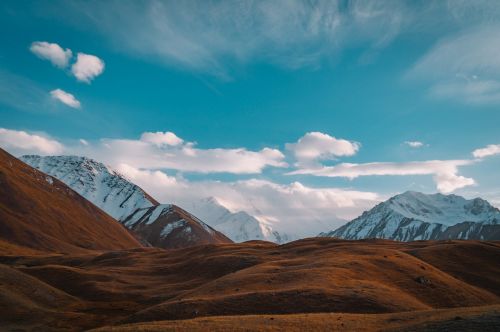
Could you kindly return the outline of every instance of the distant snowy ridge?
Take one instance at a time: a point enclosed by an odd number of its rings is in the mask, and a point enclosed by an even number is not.
[[[191,203],[186,206],[187,209],[199,217],[212,227],[225,235],[235,242],[242,242],[252,240],[264,240],[279,243],[289,242],[289,237],[281,235],[279,232],[273,230],[272,227],[261,222],[257,219],[246,212],[242,211],[236,212],[232,212],[221,204],[215,197],[209,197]]]
[[[71,156],[47,156],[27,155],[20,158],[23,162],[43,172],[60,180],[91,202],[103,210],[114,218],[121,221],[138,209],[151,207],[159,204],[154,199],[144,192],[141,188],[127,180],[125,177],[103,164],[91,159],[85,157]]]
[[[380,238],[402,241],[452,239],[474,239],[485,240],[500,239],[500,210],[492,206],[486,201],[480,198],[468,200],[460,196],[436,194],[428,195],[418,192],[408,191],[379,204],[369,211],[365,211],[362,215],[332,232],[319,234],[325,236],[352,239]]]

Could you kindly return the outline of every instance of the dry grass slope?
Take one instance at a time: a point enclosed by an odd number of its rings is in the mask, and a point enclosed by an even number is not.
[[[352,241],[316,238],[298,241],[281,246],[256,241],[239,244],[207,245],[175,250],[141,248],[101,253],[86,253],[69,255],[21,256],[6,255],[0,258],[5,267],[0,272],[10,280],[36,280],[37,284],[21,282],[14,291],[1,299],[3,312],[0,323],[7,326],[56,330],[77,330],[134,323],[129,329],[139,328],[144,330],[195,329],[205,324],[221,331],[239,328],[259,329],[263,326],[306,326],[308,330],[321,329],[339,326],[330,319],[338,319],[355,331],[358,326],[395,328],[401,319],[408,320],[407,329],[433,316],[436,324],[455,324],[441,321],[447,317],[463,316],[463,323],[490,321],[490,325],[498,318],[500,266],[500,244],[496,242],[435,241],[407,243],[374,240]],[[48,307],[44,299],[61,297],[62,306]],[[16,313],[20,303],[33,312],[32,317]],[[38,285],[39,297],[30,298],[25,295],[33,291],[28,284]],[[482,270],[470,271],[469,266],[482,266]],[[446,315],[436,309],[450,309]],[[16,272],[16,278],[7,277]]]
[[[20,253],[20,249],[25,253],[30,250],[49,252],[77,253],[92,250],[116,250],[142,246],[126,229],[106,214],[61,182],[27,165],[0,149],[0,246],[4,253]]]

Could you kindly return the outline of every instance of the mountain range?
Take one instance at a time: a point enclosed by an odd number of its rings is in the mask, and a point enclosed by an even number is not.
[[[27,155],[20,158],[24,162],[41,171],[60,180],[98,207],[134,232],[145,245],[149,245],[167,248],[176,248],[187,247],[199,244],[218,243],[228,243],[232,241],[197,218],[175,205],[161,205],[141,188],[128,180],[121,174],[107,166],[92,159],[75,156],[47,156]]]
[[[194,244],[216,243],[228,241],[241,242],[252,240],[263,240],[279,243],[285,243],[295,239],[286,232],[277,232],[271,227],[244,211],[232,212],[214,197],[210,197],[193,201],[181,208],[172,204],[160,204],[142,189],[110,167],[89,158],[72,156],[43,156],[28,155],[20,158],[26,163],[62,181],[91,202],[135,232],[140,239],[146,244],[168,247],[190,246]],[[390,198],[337,229],[319,234],[323,236],[351,239],[380,238],[401,241],[451,239],[475,239],[484,240],[500,238],[499,222],[500,218],[500,211],[481,198],[469,200],[456,195],[430,194],[409,191]],[[181,243],[180,238],[184,238],[185,244]],[[196,230],[192,235],[188,230]]]
[[[49,156],[28,155],[20,157],[21,160],[43,172],[57,178],[65,183],[87,199],[122,223],[139,209],[144,211],[160,204],[141,188],[130,181],[124,176],[112,168],[90,158],[74,156]],[[215,197],[195,201],[185,206],[191,216],[198,216],[190,219],[190,223],[195,223],[202,220],[204,224],[208,225],[236,243],[251,240],[265,240],[280,243],[288,242],[291,238],[285,234],[281,234],[273,230],[270,226],[263,223],[244,211],[232,212],[221,204]],[[153,233],[143,229],[154,223],[153,219],[146,224],[142,226],[142,234],[150,234],[146,240],[152,240]],[[183,210],[179,207],[174,208],[178,210]],[[126,225],[131,226],[130,221]],[[152,226],[155,230],[158,226]],[[202,238],[207,238],[206,234]]]
[[[494,207],[486,201],[480,198],[471,199],[469,200],[457,195],[430,194],[430,195],[412,191],[407,192],[397,195],[378,205],[346,224],[331,232],[319,234],[322,236],[334,237],[353,240],[371,238],[378,238],[402,241],[429,240],[458,239],[496,240],[500,238],[500,210]]]

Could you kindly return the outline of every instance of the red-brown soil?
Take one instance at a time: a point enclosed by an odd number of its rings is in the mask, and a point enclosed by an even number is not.
[[[0,297],[1,327],[50,330],[76,330],[135,323],[128,330],[206,329],[226,331],[245,328],[259,330],[265,324],[278,329],[296,324],[304,330],[329,330],[342,327],[353,330],[365,325],[369,331],[378,328],[406,328],[419,330],[419,324],[434,322],[438,326],[455,326],[459,324],[485,324],[498,327],[500,264],[500,243],[472,241],[430,241],[406,243],[378,240],[348,241],[324,238],[302,240],[279,246],[270,243],[254,241],[240,244],[207,245],[175,250],[143,248],[107,252],[66,255],[5,255],[0,257]],[[276,321],[270,325],[265,323],[272,318]],[[453,309],[444,313],[435,309]]]
[[[142,246],[131,233],[113,219],[61,182],[27,165],[4,151],[0,149],[0,249],[5,253],[26,253],[29,249],[39,251],[69,253],[85,252],[89,250],[116,250]]]

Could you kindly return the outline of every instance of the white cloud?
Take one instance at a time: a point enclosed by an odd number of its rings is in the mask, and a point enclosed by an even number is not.
[[[500,154],[500,144],[492,144],[482,148],[477,149],[472,152],[472,153],[475,158],[482,158],[498,154]]]
[[[432,97],[456,100],[471,104],[500,104],[500,59],[498,55],[500,51],[500,25],[486,25],[459,33],[453,37],[441,41],[419,60],[407,74],[408,78],[427,81],[431,83],[429,92]]]
[[[264,148],[258,151],[251,151],[244,148],[224,149],[220,148],[206,149],[196,148],[193,142],[185,142],[174,134],[170,135],[154,133],[146,133],[141,136],[141,140],[109,139],[103,139],[96,144],[84,148],[81,152],[94,158],[113,165],[126,164],[136,168],[156,169],[161,168],[173,169],[181,171],[204,173],[222,173],[247,174],[260,173],[267,166],[279,167],[286,167],[287,165],[284,161],[284,156],[278,149]],[[166,144],[166,137],[170,143],[178,143],[177,145]]]
[[[64,91],[60,89],[55,89],[50,92],[51,95],[53,99],[55,99],[72,108],[76,108],[77,109],[81,108],[81,103],[75,98],[73,94]]]
[[[458,189],[469,186],[474,185],[475,183],[474,179],[458,175],[452,172],[439,172],[434,175],[434,181],[436,182],[438,191],[445,193],[450,193]]]
[[[423,143],[419,141],[405,141],[404,143],[410,147],[415,148],[419,148],[424,146],[424,143]]]
[[[90,83],[93,79],[101,74],[104,70],[105,65],[103,61],[96,56],[83,53],[78,53],[76,62],[72,65],[71,70],[73,74],[78,80],[86,83]]]
[[[402,162],[376,162],[360,164],[347,163],[343,163],[333,166],[325,166],[317,168],[307,169],[301,169],[288,173],[289,175],[302,174],[309,174],[317,176],[334,177],[343,177],[353,179],[362,176],[387,175],[397,175],[401,176],[410,175],[434,175],[434,179],[438,190],[444,193],[448,193],[460,188],[474,184],[476,182],[471,178],[466,178],[458,175],[458,167],[472,164],[474,160],[432,160],[428,161]]]
[[[349,141],[344,139],[338,139],[327,134],[319,132],[308,132],[295,143],[286,144],[286,149],[291,151],[300,164],[305,164],[321,160],[333,159],[342,156],[352,156],[359,150],[360,144],[356,142]]]
[[[11,130],[3,128],[0,128],[0,146],[10,152],[16,155],[25,154],[36,154],[49,155],[60,154],[65,150],[62,144],[55,140],[35,134],[31,134],[24,131]]]
[[[55,43],[43,42],[38,41],[32,43],[30,47],[30,51],[42,59],[48,60],[55,66],[62,68],[66,68],[72,56],[72,51],[69,49],[64,49]]]
[[[94,78],[100,75],[104,71],[105,65],[103,60],[96,56],[79,52],[77,55],[76,60],[71,67],[71,72],[78,80],[89,84]],[[62,69],[68,67],[70,59],[72,58],[72,52],[69,48],[65,50],[56,43],[41,42],[37,41],[32,43],[29,50],[40,58],[48,60],[52,62],[52,64]]]
[[[171,177],[161,171],[142,170],[138,169],[126,164],[122,164],[115,165],[115,168],[119,173],[124,175],[131,181],[137,184],[150,193],[146,188],[152,188],[156,194],[156,196],[161,196],[156,192],[157,190],[164,191],[168,191],[170,187],[175,186],[179,183],[175,177]]]
[[[338,188],[313,188],[305,186],[298,182],[287,184],[279,184],[269,181],[253,179],[230,182],[211,181],[207,180],[194,182],[170,176],[161,171],[140,170],[127,165],[121,164],[116,168],[132,181],[143,188],[160,202],[171,202],[187,208],[200,199],[208,197],[215,197],[233,212],[244,211],[256,217],[264,223],[272,226],[274,230],[291,234],[297,237],[314,236],[321,232],[334,229],[342,224],[348,219],[356,217],[364,210],[371,208],[383,198],[374,193]]]
[[[187,207],[198,199],[214,196],[232,211],[246,211],[279,232],[293,233],[298,237],[315,235],[322,231],[331,230],[373,206],[385,198],[375,193],[347,188],[315,188],[296,182],[283,184],[257,178],[226,181],[218,181],[205,178],[201,180],[189,180],[183,177],[182,172],[213,173],[224,172],[236,174],[257,174],[267,167],[285,167],[284,156],[279,150],[268,148],[253,152],[244,148],[228,149],[202,149],[170,132],[145,132],[139,140],[105,139],[95,142],[76,140],[73,146],[67,147],[52,139],[20,131],[0,129],[0,142],[2,146],[17,153],[59,154],[64,153],[88,156],[112,166],[161,202],[171,202]],[[360,164],[343,163],[333,166],[312,164],[287,174],[308,174],[316,176],[354,178],[362,176],[392,176],[431,175],[439,191],[446,193],[475,184],[474,179],[459,175],[459,167],[472,164],[478,160],[431,160],[411,162],[379,162]],[[346,149],[337,149],[338,139],[323,134],[319,135],[321,148],[310,154],[305,154],[307,160],[314,158],[321,159],[325,150],[329,159],[343,153],[351,153]],[[177,170],[174,177],[167,168]],[[324,149],[322,138],[328,143]],[[300,141],[292,147],[306,143]],[[332,141],[336,149],[331,146]],[[482,152],[482,156],[489,155]]]
[[[159,146],[164,145],[168,145],[175,146],[179,145],[183,143],[183,140],[171,132],[146,132],[141,135],[140,141],[147,142],[155,144]]]

